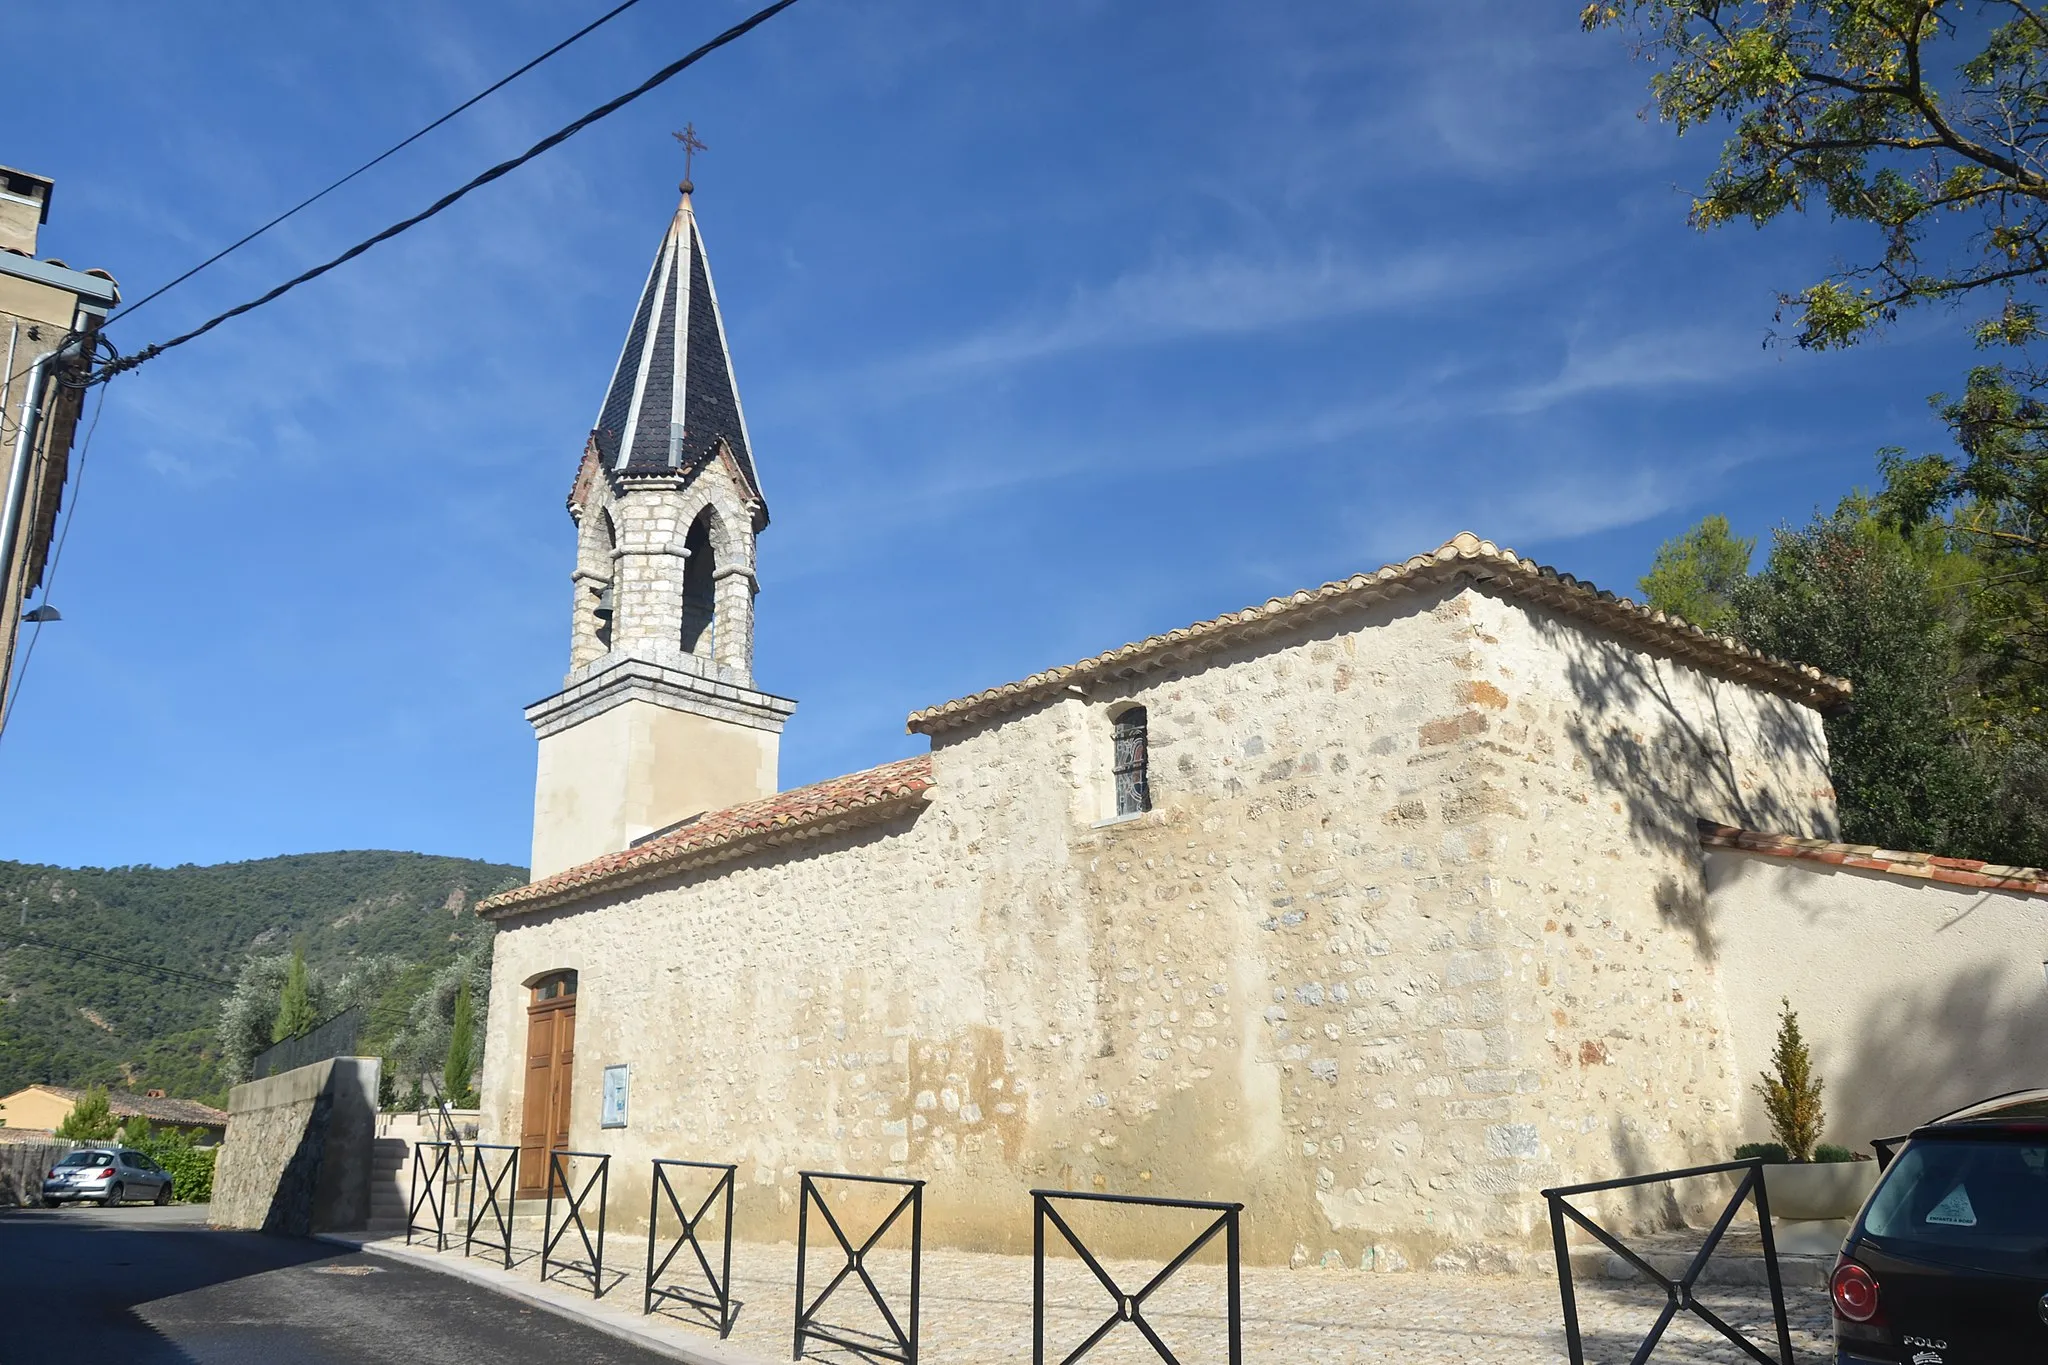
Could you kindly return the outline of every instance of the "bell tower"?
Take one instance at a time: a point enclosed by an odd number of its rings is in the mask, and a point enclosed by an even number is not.
[[[704,813],[776,792],[779,734],[796,704],[753,687],[755,539],[769,523],[687,178],[680,202],[655,255],[567,502],[578,533],[571,602],[570,669],[560,692],[526,709],[539,741],[531,875],[536,879],[614,851]]]

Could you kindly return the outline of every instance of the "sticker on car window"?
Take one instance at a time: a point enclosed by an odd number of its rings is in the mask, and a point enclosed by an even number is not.
[[[1927,1214],[1925,1219],[1926,1223],[1954,1226],[1975,1226],[1978,1221],[1965,1187],[1959,1184]]]

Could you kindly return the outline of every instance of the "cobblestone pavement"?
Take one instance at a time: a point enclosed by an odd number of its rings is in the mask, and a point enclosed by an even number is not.
[[[1405,1365],[1465,1365],[1478,1362],[1540,1365],[1567,1360],[1554,1279],[1252,1268],[1243,1271],[1244,1361],[1272,1365],[1334,1365],[1339,1362],[1401,1362]],[[929,1249],[923,1269],[921,1359],[933,1365],[979,1365],[1031,1359],[1031,1259]],[[731,1343],[778,1361],[789,1358],[794,1300],[795,1247],[741,1244],[734,1249],[734,1295],[742,1304]],[[1224,1361],[1224,1281],[1220,1266],[1189,1265],[1145,1305],[1147,1317],[1185,1365]],[[1664,1302],[1654,1289],[1597,1282],[1580,1286],[1581,1321],[1589,1361],[1627,1361]],[[1048,1269],[1048,1358],[1060,1360],[1115,1310],[1113,1301],[1076,1260],[1053,1260]],[[1830,1361],[1830,1315],[1823,1290],[1809,1288],[1786,1291],[1797,1358],[1803,1365]],[[1683,1314],[1653,1360],[1683,1365],[1744,1359],[1699,1319]],[[1769,1347],[1768,1301],[1763,1289],[1708,1285],[1701,1294],[1707,1305]],[[851,1277],[835,1292],[821,1318],[854,1329],[884,1330],[859,1281]],[[1125,1323],[1086,1357],[1111,1365],[1158,1360],[1133,1327]],[[868,1262],[892,1308],[907,1302],[907,1259],[877,1253]],[[1158,1266],[1115,1262],[1107,1268],[1128,1291],[1141,1287]],[[814,1249],[809,1282],[814,1296],[843,1261]],[[637,1306],[643,1265],[635,1265],[617,1294]],[[854,1361],[852,1352],[814,1346],[806,1359]],[[688,1321],[687,1309],[664,1310],[672,1321]],[[671,1278],[684,1284],[685,1250]]]

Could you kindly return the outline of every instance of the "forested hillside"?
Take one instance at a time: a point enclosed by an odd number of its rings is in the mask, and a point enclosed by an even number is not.
[[[525,879],[520,867],[381,850],[289,856],[216,866],[71,868],[0,862],[0,1095],[37,1080],[76,1085],[98,1081],[126,1089],[162,1088],[174,1096],[219,1100],[226,1089],[217,1039],[222,1006],[249,957],[287,953],[300,944],[313,971],[334,978],[371,957],[417,964],[428,974],[489,935],[489,927],[469,911],[477,899]],[[64,947],[106,955],[90,959]]]

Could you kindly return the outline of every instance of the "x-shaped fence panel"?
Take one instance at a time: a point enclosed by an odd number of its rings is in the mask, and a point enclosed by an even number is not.
[[[415,1234],[433,1233],[437,1252],[447,1248],[445,1219],[449,1156],[453,1144],[446,1142],[414,1142],[411,1146],[412,1164],[406,1235],[406,1245],[411,1245]],[[431,1214],[431,1225],[423,1225],[421,1219],[423,1209]]]
[[[590,1278],[594,1298],[604,1294],[603,1253],[610,1155],[598,1153],[552,1150],[549,1154],[549,1169],[540,1272],[542,1282],[549,1278],[551,1267]],[[555,1249],[572,1228],[578,1233],[585,1259],[580,1262],[555,1256]],[[594,1167],[578,1189],[571,1186],[570,1162],[577,1160],[595,1162]],[[584,1215],[584,1207],[595,1190],[597,1209],[597,1234],[593,1243]],[[554,1223],[558,1187],[562,1192],[565,1214],[559,1227]]]
[[[801,1171],[794,1358],[803,1359],[807,1341],[814,1340],[851,1350],[866,1357],[916,1365],[918,1351],[923,1180]],[[904,1193],[889,1212],[857,1247],[848,1236],[826,1201],[820,1181],[899,1187]],[[907,1327],[892,1309],[864,1262],[907,1209],[911,1218]],[[818,1316],[825,1303],[850,1275],[858,1278],[889,1331],[889,1339],[864,1339],[851,1335],[851,1329],[821,1323]],[[809,1213],[814,1204],[839,1246],[846,1261],[815,1299],[806,1300]]]
[[[1548,1201],[1570,1364],[1586,1365],[1578,1317],[1567,1235],[1567,1220],[1579,1226],[1665,1291],[1668,1301],[1634,1356],[1632,1365],[1645,1365],[1679,1311],[1692,1312],[1748,1356],[1764,1365],[1795,1365],[1769,1212],[1768,1196],[1760,1158],[1544,1190],[1541,1195]],[[1681,1276],[1673,1281],[1592,1218],[1569,1202],[1574,1197],[1734,1172],[1742,1172],[1733,1195]],[[1746,1199],[1753,1197],[1774,1317],[1778,1356],[1771,1356],[1693,1297],[1696,1283]]]
[[[475,1144],[472,1149],[464,1255],[469,1256],[478,1239],[478,1230],[485,1216],[491,1217],[494,1233],[485,1244],[495,1250],[501,1249],[505,1268],[510,1270],[513,1260],[513,1218],[517,1186],[518,1146]],[[477,1207],[480,1190],[484,1196],[484,1208]],[[498,1162],[494,1174],[490,1167],[494,1158]],[[502,1153],[502,1157],[492,1158],[489,1153]]]
[[[1242,1365],[1242,1322],[1240,1276],[1242,1203],[1112,1195],[1090,1192],[1033,1190],[1034,1228],[1033,1363],[1045,1364],[1045,1254],[1048,1223],[1068,1243],[1114,1302],[1113,1312],[1073,1351],[1061,1359],[1060,1365],[1070,1365],[1090,1352],[1119,1325],[1129,1322],[1167,1365],[1179,1365],[1179,1360],[1144,1315],[1144,1303],[1220,1233],[1224,1233],[1227,1294],[1227,1357],[1230,1365]],[[1054,1205],[1059,1200],[1214,1213],[1219,1215],[1136,1293],[1126,1291],[1104,1267]]]
[[[720,1339],[727,1337],[732,1329],[731,1267],[733,1204],[737,1165],[660,1159],[653,1161],[653,1183],[650,1200],[647,1271],[642,1313],[652,1313],[658,1300],[673,1300],[702,1311],[715,1312]],[[714,1171],[720,1175],[693,1214],[687,1214],[670,1180],[670,1169]],[[708,1298],[694,1287],[658,1286],[658,1282],[685,1245],[691,1248],[709,1292]],[[714,1270],[697,1231],[722,1197],[724,1211],[720,1269]],[[681,1229],[656,1263],[661,1208],[664,1201]]]

